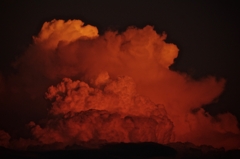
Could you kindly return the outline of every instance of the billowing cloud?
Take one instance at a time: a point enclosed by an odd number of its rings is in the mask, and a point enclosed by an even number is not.
[[[80,37],[85,38],[91,38],[96,37],[98,36],[98,32],[97,28],[89,25],[84,26],[83,22],[79,20],[70,20],[66,22],[63,20],[52,20],[54,21],[44,23],[40,32],[37,37],[33,37],[34,43],[38,45],[42,45],[42,47],[50,49],[55,49],[59,43],[61,41],[65,43],[67,43],[79,39]]]
[[[107,79],[106,84],[102,85],[101,89],[97,88],[92,88],[84,82],[71,80],[66,78],[59,84],[55,87],[50,87],[48,93],[46,94],[47,98],[54,100],[50,113],[54,115],[54,119],[49,120],[44,128],[42,128],[38,125],[31,123],[32,128],[32,132],[36,138],[45,144],[51,144],[57,142],[63,143],[88,142],[93,140],[111,142],[151,142],[168,143],[172,138],[172,134],[173,126],[172,122],[168,119],[167,114],[163,106],[155,104],[149,100],[137,94],[135,88],[135,84],[131,77],[119,77],[114,80]]]
[[[55,117],[47,120],[44,127],[31,122],[32,132],[36,140],[46,144],[57,142],[70,143],[74,141],[105,140],[111,142],[135,142],[152,141],[163,143],[179,141],[184,142],[192,142],[196,144],[208,144],[218,147],[230,148],[239,146],[239,131],[236,118],[230,113],[223,114],[213,117],[205,111],[201,107],[214,101],[224,90],[225,80],[211,76],[196,80],[192,79],[189,75],[173,71],[169,69],[178,55],[178,49],[176,45],[165,42],[166,34],[158,35],[152,26],[147,26],[141,29],[130,26],[125,32],[120,33],[112,31],[108,31],[102,35],[98,35],[97,27],[83,24],[80,20],[54,20],[44,24],[38,36],[33,38],[33,43],[22,57],[16,61],[15,67],[20,72],[15,78],[23,83],[23,89],[34,97],[44,94],[50,84],[56,85],[49,88],[46,97],[54,102],[49,110],[50,116]],[[17,89],[21,89],[19,85],[14,85]],[[56,84],[62,79],[64,80],[57,85]],[[225,140],[226,136],[230,140]]]

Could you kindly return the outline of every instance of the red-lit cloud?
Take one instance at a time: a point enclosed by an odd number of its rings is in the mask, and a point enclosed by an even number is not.
[[[172,134],[173,124],[168,118],[164,107],[160,105],[156,105],[148,99],[147,99],[135,93],[135,85],[133,81],[130,77],[120,77],[114,80],[109,80],[105,86],[104,84],[102,89],[88,87],[86,83],[78,81],[74,81],[65,78],[57,87],[50,87],[46,97],[55,100],[50,111],[55,117],[55,118],[48,121],[46,127],[42,128],[38,125],[31,123],[32,128],[32,132],[36,138],[45,144],[51,144],[57,142],[67,143],[82,142],[82,141],[87,142],[93,140],[111,142],[143,142],[149,141],[163,143],[167,143],[171,140]]]
[[[43,144],[51,144],[55,142],[70,144],[83,141],[102,140],[109,142],[137,142],[152,141],[162,143],[181,141],[182,142],[191,142],[198,145],[203,144],[209,144],[216,147],[235,148],[240,146],[239,139],[239,131],[236,118],[230,113],[223,114],[213,117],[202,109],[203,105],[211,103],[221,94],[224,89],[225,80],[211,76],[197,80],[192,79],[189,75],[173,71],[169,69],[178,55],[178,49],[176,45],[165,42],[166,34],[158,35],[150,25],[140,29],[131,27],[122,33],[108,31],[103,35],[99,35],[96,27],[89,25],[85,26],[81,20],[70,20],[66,22],[62,20],[54,20],[44,24],[38,36],[33,38],[34,42],[22,57],[15,63],[15,67],[20,71],[16,78],[25,84],[23,89],[34,97],[44,94],[44,89],[50,84],[63,79],[58,85],[49,87],[46,98],[52,101],[52,106],[49,111],[51,118],[42,126],[31,122],[30,127],[35,140]],[[16,89],[22,89],[16,85],[12,85]]]

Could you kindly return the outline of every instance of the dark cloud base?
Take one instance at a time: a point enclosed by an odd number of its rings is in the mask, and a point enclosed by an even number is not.
[[[101,148],[93,149],[87,149],[83,147],[76,145],[66,147],[65,150],[39,151],[33,151],[34,147],[30,148],[33,150],[23,151],[18,151],[4,148],[0,146],[0,152],[1,158],[5,159],[6,158],[11,159],[15,158],[26,159],[38,159],[59,158],[69,158],[73,159],[78,158],[93,158],[97,159],[104,158],[114,159],[139,158],[143,159],[152,158],[170,158],[168,159],[175,158],[194,158],[203,159],[209,158],[234,159],[240,157],[240,150],[234,150],[224,151],[224,149],[216,149],[210,146],[196,146],[190,143],[172,143],[167,145],[167,146],[155,143],[148,142],[144,143],[122,143],[114,144],[114,143],[101,146]]]

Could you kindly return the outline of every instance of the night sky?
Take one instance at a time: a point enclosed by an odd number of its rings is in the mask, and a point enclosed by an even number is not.
[[[12,76],[19,72],[12,65],[26,50],[32,42],[32,36],[36,36],[40,30],[43,23],[55,19],[61,19],[65,20],[72,19],[80,19],[86,24],[96,26],[101,34],[108,30],[115,30],[122,31],[126,30],[128,26],[135,26],[141,28],[147,25],[154,26],[154,30],[161,35],[164,31],[167,35],[166,42],[175,44],[179,49],[179,54],[174,63],[169,69],[179,72],[184,72],[190,75],[197,80],[210,75],[226,79],[225,89],[216,102],[203,107],[213,115],[226,112],[229,112],[236,116],[240,123],[239,80],[240,82],[239,45],[240,39],[239,6],[237,2],[183,1],[162,0],[150,1],[145,0],[139,1],[132,0],[126,1],[96,1],[88,0],[84,1],[80,0],[65,1],[61,0],[37,1],[26,1],[4,0],[0,2],[1,23],[0,28],[1,35],[0,72],[3,81],[8,81]],[[46,107],[36,109],[32,107],[25,106],[39,101],[31,101],[32,103],[24,103],[24,101],[17,106],[14,101],[7,103],[0,97],[0,129],[4,130],[14,136],[14,132],[18,133],[18,129],[23,129],[25,124],[33,120],[40,120],[46,113]],[[3,92],[2,95],[5,99],[9,97],[9,92]]]

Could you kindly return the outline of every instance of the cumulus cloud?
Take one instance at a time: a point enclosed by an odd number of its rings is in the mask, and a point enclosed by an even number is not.
[[[93,38],[98,36],[98,32],[97,28],[92,26],[88,25],[85,26],[83,22],[80,20],[70,20],[66,22],[63,20],[53,20],[50,22],[46,22],[44,23],[40,32],[37,37],[33,37],[34,43],[43,47],[50,49],[55,49],[59,43],[60,42],[66,43],[77,40],[77,39],[82,38]]]
[[[167,114],[163,106],[155,104],[148,99],[137,94],[135,88],[135,84],[131,78],[126,76],[111,80],[100,89],[89,87],[89,85],[84,82],[76,81],[66,78],[59,84],[55,87],[51,86],[46,94],[48,99],[54,100],[50,113],[54,115],[54,119],[49,120],[43,128],[33,123],[30,123],[34,137],[38,140],[45,144],[51,144],[56,142],[72,144],[74,143],[87,142],[94,140],[98,141],[115,142],[149,142],[168,143],[172,138],[172,132],[173,126],[172,122],[168,119]]]
[[[46,122],[45,128],[32,122],[32,132],[37,140],[43,143],[66,142],[95,139],[130,142],[135,141],[153,141],[164,143],[171,141],[192,142],[196,144],[210,144],[215,146],[240,145],[233,139],[239,139],[239,131],[236,118],[230,113],[223,114],[213,117],[205,111],[201,107],[214,101],[224,90],[225,79],[217,79],[211,76],[196,80],[192,79],[189,75],[173,71],[169,69],[178,55],[178,49],[176,45],[165,42],[166,34],[159,35],[151,25],[141,28],[130,27],[124,32],[120,33],[113,31],[108,31],[102,35],[98,35],[97,27],[86,25],[79,20],[53,20],[44,24],[38,36],[33,38],[33,43],[22,57],[15,62],[15,67],[20,73],[14,77],[15,83],[23,83],[12,85],[16,89],[23,89],[33,97],[42,95],[48,86],[53,84],[57,86],[51,86],[46,94],[46,98],[53,101],[49,113],[56,118]],[[116,138],[112,139],[109,133],[111,128]],[[227,136],[231,141],[222,140]],[[122,127],[129,124],[129,129]],[[56,85],[62,78],[63,81]],[[100,126],[94,128],[95,124]],[[101,127],[106,129],[100,131]],[[149,134],[148,138],[145,134]]]

